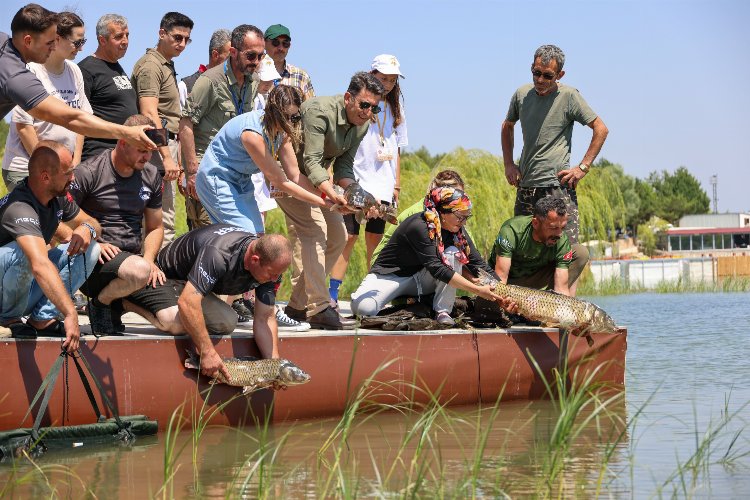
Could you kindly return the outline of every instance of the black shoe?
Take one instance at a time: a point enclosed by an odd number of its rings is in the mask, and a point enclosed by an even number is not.
[[[92,332],[95,335],[116,335],[117,333],[112,320],[112,307],[102,304],[96,297],[90,301],[89,319]]]
[[[356,324],[356,320],[343,318],[339,313],[329,306],[322,311],[310,317],[308,320],[312,328],[328,330],[351,330],[355,328]]]
[[[253,313],[252,304],[242,298],[238,298],[232,302],[231,306],[238,316],[238,322],[241,323],[249,322],[253,317]]]
[[[111,307],[112,323],[114,328],[117,333],[125,333],[126,328],[122,321],[122,316],[125,312],[123,306],[122,299],[117,299],[109,306]]]
[[[21,339],[37,339],[37,330],[32,326],[28,324],[22,322],[19,322],[6,326],[11,330],[12,338]]]
[[[284,309],[284,313],[290,318],[297,321],[302,322],[307,322],[306,310],[302,309],[297,309],[287,305]]]

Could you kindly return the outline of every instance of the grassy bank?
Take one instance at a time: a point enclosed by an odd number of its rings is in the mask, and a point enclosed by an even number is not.
[[[658,282],[654,287],[645,287],[639,283],[634,284],[624,281],[618,277],[614,277],[609,280],[596,284],[589,273],[583,275],[578,288],[578,295],[589,296],[621,295],[623,294],[653,292],[658,293],[705,293],[728,292],[750,292],[750,277],[725,278],[713,283],[680,280]]]

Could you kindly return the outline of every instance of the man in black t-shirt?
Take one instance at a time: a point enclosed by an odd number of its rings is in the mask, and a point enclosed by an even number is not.
[[[115,14],[106,14],[99,19],[96,26],[98,46],[94,54],[85,58],[78,64],[84,80],[84,90],[92,109],[94,115],[112,123],[124,124],[127,118],[138,113],[137,97],[129,77],[118,61],[125,56],[129,43],[129,31],[126,17]],[[85,137],[82,160],[92,158],[105,149],[109,149],[115,146],[116,140]]]
[[[0,326],[2,337],[9,333],[18,338],[33,338],[40,335],[65,337],[64,345],[68,352],[74,352],[78,347],[80,332],[77,313],[71,298],[72,294],[86,279],[86,273],[92,271],[100,253],[95,240],[100,228],[98,222],[81,211],[67,191],[73,177],[72,154],[61,144],[45,140],[38,143],[29,160],[29,176],[12,192],[0,200]],[[53,236],[65,243],[50,250],[46,249]],[[23,323],[21,318],[28,315],[27,323]],[[67,226],[59,225],[60,221],[66,222]],[[63,323],[57,320],[62,315]]]
[[[125,297],[149,283],[164,282],[164,276],[154,262],[163,240],[164,230],[162,222],[162,179],[154,165],[149,162],[153,151],[134,147],[120,139],[114,149],[106,149],[98,155],[80,164],[75,171],[75,181],[71,184],[70,193],[81,208],[100,222],[102,229],[100,237],[101,256],[95,270],[81,289],[87,295],[93,298],[89,314],[92,326],[98,333],[115,334],[118,329],[124,330],[120,318],[122,310],[118,299]],[[125,120],[126,125],[153,125],[150,119],[142,115],[134,115]]]
[[[209,337],[209,333],[230,334],[237,325],[237,315],[231,307],[213,294],[235,295],[254,288],[256,300],[253,328],[255,342],[264,358],[278,358],[278,330],[275,313],[275,285],[291,262],[291,244],[284,236],[275,234],[259,236],[230,225],[216,224],[189,232],[162,249],[157,256],[156,262],[168,279],[164,285],[148,286],[134,293],[123,301],[125,310],[135,312],[143,316],[159,329],[172,334],[188,333],[195,344],[201,359],[201,370],[204,375],[212,376],[218,371],[229,376]]]

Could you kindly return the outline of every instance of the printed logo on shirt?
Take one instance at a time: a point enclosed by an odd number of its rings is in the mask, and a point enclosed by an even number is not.
[[[198,270],[202,276],[210,285],[214,285],[217,279],[213,277],[208,274],[203,268],[201,264],[199,264]]]
[[[39,220],[31,217],[21,217],[15,219],[15,223],[17,224],[24,223],[31,223],[37,226],[40,226]]]
[[[243,231],[243,229],[239,227],[229,227],[225,228],[222,228],[215,231],[214,232],[215,234],[220,235],[228,234],[229,233],[239,231]]]
[[[142,186],[139,192],[139,197],[144,201],[148,201],[151,196],[151,190],[146,186]]]
[[[498,244],[504,249],[507,251],[512,251],[513,249],[512,245],[508,239],[504,237],[500,237],[498,240]]]
[[[128,77],[124,76],[113,76],[113,82],[118,90],[125,90],[132,89],[131,81]]]
[[[65,196],[67,201],[71,203],[74,203],[74,199],[70,192],[66,192]]]
[[[4,206],[8,201],[9,197],[9,194],[8,194],[1,199],[0,200],[0,208]]]
[[[56,214],[57,218],[59,221],[62,220],[63,214],[63,210],[58,210]]]
[[[75,180],[70,183],[69,191],[70,190],[74,190],[81,191],[80,187]]]
[[[570,251],[563,256],[563,261],[568,262],[572,261],[573,257],[573,253],[571,249]]]

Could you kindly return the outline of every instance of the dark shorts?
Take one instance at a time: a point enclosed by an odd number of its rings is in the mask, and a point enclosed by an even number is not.
[[[571,245],[578,243],[579,237],[579,214],[576,191],[570,188],[559,186],[551,186],[547,187],[542,187],[518,188],[515,202],[514,211],[514,216],[525,215],[532,215],[534,204],[540,199],[549,195],[565,200],[568,214],[568,220],[565,230]]]
[[[86,282],[79,288],[84,294],[92,298],[97,297],[106,286],[112,281],[118,277],[119,269],[126,258],[136,254],[124,251],[122,251],[113,258],[103,264],[98,262]]]
[[[149,284],[127,297],[128,301],[150,312],[155,315],[159,311],[178,305],[178,299],[185,287],[186,281],[182,280],[166,279],[164,285],[157,285],[155,289]]]
[[[377,234],[384,234],[386,222],[383,218],[376,218],[374,219],[369,219],[364,226],[366,232]],[[357,222],[354,214],[348,214],[343,216],[343,217],[347,232],[350,235],[359,235],[361,225]],[[384,202],[384,206],[389,204]]]

